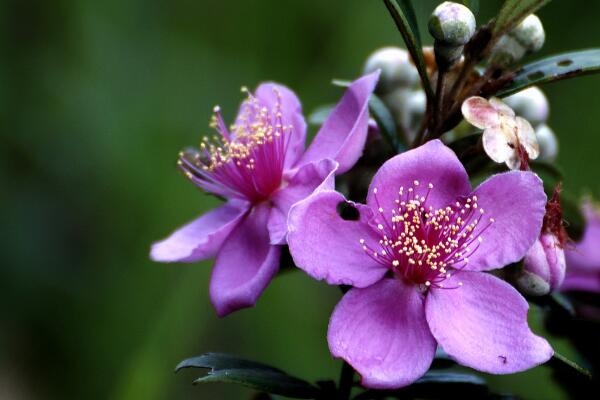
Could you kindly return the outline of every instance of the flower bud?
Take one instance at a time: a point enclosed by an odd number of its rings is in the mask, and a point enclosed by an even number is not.
[[[548,125],[544,124],[540,124],[535,131],[540,150],[539,160],[546,161],[550,162],[555,160],[557,156],[558,152],[558,141],[552,129]]]
[[[461,46],[467,43],[471,38],[475,32],[476,24],[475,17],[469,8],[461,4],[446,1],[435,8],[429,20],[428,30],[435,40],[453,46]]]
[[[540,50],[544,43],[545,39],[545,34],[543,26],[539,18],[536,15],[532,14],[527,17],[516,27],[501,38],[496,44],[493,49],[490,57],[489,64],[501,68],[505,68],[518,61],[528,54]]]
[[[405,138],[408,142],[412,142],[420,125],[426,109],[426,97],[423,91],[403,88],[399,88],[386,95],[383,100],[394,119],[396,124],[407,134]]]
[[[526,89],[510,96],[504,99],[505,103],[509,105],[514,110],[516,114],[526,119],[535,127],[544,122],[548,119],[549,109],[549,103],[545,95],[539,88],[534,86]]]
[[[558,288],[564,280],[566,267],[564,250],[558,238],[553,233],[543,233],[526,254],[524,261],[524,269],[516,280],[517,287],[524,293],[528,295],[537,296],[545,295]]]
[[[380,68],[381,72],[376,91],[381,94],[389,92],[399,87],[412,87],[419,81],[419,77],[417,69],[410,60],[407,50],[396,47],[385,47],[377,50],[369,56],[365,64],[364,70],[365,74],[371,73]]]
[[[448,68],[456,62],[462,54],[464,45],[470,40],[474,33],[476,28],[476,23],[474,15],[469,8],[461,4],[446,1],[436,7],[431,16],[428,25],[429,31],[435,40],[434,45],[436,60],[439,68],[443,70]]]

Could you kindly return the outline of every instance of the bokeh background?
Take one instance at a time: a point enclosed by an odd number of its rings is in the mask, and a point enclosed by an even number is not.
[[[172,374],[175,365],[182,359],[208,351],[225,351],[268,362],[307,379],[337,378],[340,364],[328,355],[325,334],[329,315],[340,294],[337,288],[313,281],[299,271],[284,274],[268,288],[256,307],[219,320],[208,302],[207,287],[212,262],[180,265],[154,264],[148,258],[149,244],[218,203],[188,182],[175,168],[176,153],[185,146],[196,144],[205,132],[212,107],[219,103],[231,119],[242,97],[239,88],[266,80],[280,81],[297,91],[306,111],[336,100],[341,94],[330,79],[358,77],[365,57],[377,47],[402,43],[382,3],[376,0],[304,1],[258,0],[251,1],[133,0],[4,0],[0,2],[0,245],[0,399],[231,399],[248,397],[252,391],[224,385],[190,386],[195,373]],[[552,106],[550,124],[562,142],[559,160],[566,174],[565,189],[578,196],[589,192],[599,197],[600,77],[590,76],[546,86]],[[600,45],[600,2],[556,0],[539,12],[548,33],[542,55]],[[564,392],[551,381],[549,371],[544,366],[524,374],[489,378],[494,387],[533,399],[564,398]],[[499,9],[500,1],[481,1],[478,21],[484,22]],[[431,1],[415,1],[420,21],[424,21],[436,4]],[[549,338],[564,353],[577,358],[565,340]]]

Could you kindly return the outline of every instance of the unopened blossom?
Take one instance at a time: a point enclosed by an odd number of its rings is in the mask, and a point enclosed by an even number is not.
[[[558,185],[555,189],[552,197],[547,203],[540,237],[528,251],[524,259],[522,270],[516,281],[517,286],[523,293],[534,296],[544,295],[559,288],[562,284],[565,277],[566,266],[565,255],[565,246],[568,240],[568,235],[563,224],[563,216],[560,198],[561,185]]]
[[[352,285],[335,309],[329,322],[328,343],[333,356],[343,358],[359,372],[364,386],[381,389],[397,388],[411,384],[429,369],[438,345],[460,364],[490,373],[504,374],[522,371],[547,361],[554,352],[546,340],[532,333],[527,324],[528,303],[512,286],[500,279],[484,272],[520,260],[539,235],[546,202],[541,180],[532,172],[513,171],[493,176],[473,191],[464,168],[454,153],[439,140],[434,140],[418,148],[396,156],[384,163],[373,178],[365,204],[352,203],[333,190],[319,191],[293,206],[290,212],[288,242],[292,256],[297,265],[313,277],[334,285]],[[353,212],[338,213],[341,208],[351,208]]]
[[[517,285],[521,291],[528,295],[539,296],[547,294],[554,290],[559,288],[565,277],[566,266],[564,249],[557,236],[551,233],[543,233],[526,254],[524,261],[524,269],[517,279]]]
[[[596,293],[600,293],[600,210],[590,203],[586,203],[583,210],[586,220],[586,224],[582,239],[572,248],[567,248],[566,252],[567,272],[565,279],[560,290],[569,291],[583,291]]]
[[[471,124],[483,130],[482,142],[485,151],[492,160],[498,163],[505,163],[511,169],[519,169],[523,163],[529,159],[536,159],[539,154],[539,147],[534,129],[526,119],[515,115],[514,111],[498,98],[493,97],[488,100],[474,95],[464,101],[461,108],[464,118]]]
[[[262,83],[242,104],[234,124],[228,129],[217,107],[211,124],[218,134],[211,139],[205,138],[198,149],[189,149],[181,152],[178,163],[179,167],[192,182],[205,191],[226,199],[225,204],[201,216],[151,247],[151,259],[162,262],[195,262],[216,256],[210,283],[210,298],[218,314],[222,316],[241,308],[253,305],[278,270],[281,246],[286,241],[288,212],[291,205],[307,196],[319,187],[333,188],[333,176],[346,171],[360,158],[366,138],[368,127],[368,99],[374,88],[380,73],[376,72],[354,81],[324,123],[309,147],[305,149],[306,125],[299,100],[291,90],[278,84]]]
[[[364,68],[364,73],[369,74],[378,70],[382,71],[376,89],[377,94],[384,94],[400,88],[413,88],[419,80],[418,71],[410,59],[408,52],[404,49],[397,47],[390,46],[378,49],[370,55],[366,61]]]

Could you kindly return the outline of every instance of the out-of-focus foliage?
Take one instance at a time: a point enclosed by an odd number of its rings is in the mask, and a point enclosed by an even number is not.
[[[226,351],[277,365],[293,374],[309,380],[337,377],[340,364],[329,357],[325,336],[328,318],[340,292],[297,271],[280,276],[267,290],[255,309],[245,310],[219,321],[206,295],[211,262],[188,265],[153,264],[147,257],[150,243],[218,203],[200,192],[175,170],[176,153],[205,134],[212,105],[219,103],[230,118],[236,112],[242,84],[253,88],[261,80],[277,80],[296,90],[307,110],[336,100],[341,90],[329,84],[332,77],[349,78],[357,76],[367,55],[377,47],[400,43],[400,38],[381,1],[342,1],[173,1],[7,0],[0,4],[1,51],[0,74],[0,203],[2,258],[0,273],[0,398],[26,399],[47,398],[127,399],[232,398],[248,394],[248,390],[222,385],[190,387],[190,376],[174,376],[173,369],[179,360],[208,351]],[[559,159],[565,174],[565,188],[572,193],[600,195],[598,149],[600,145],[600,77],[594,76],[552,84],[546,88],[552,107],[550,123],[562,142]],[[579,1],[552,2],[539,12],[548,35],[542,56],[575,49],[598,46],[600,3]],[[550,379],[548,369],[539,368],[529,373],[489,378],[497,389],[521,393],[529,399],[562,395],[552,383],[531,385],[531,379]],[[481,2],[477,20],[484,22],[500,8],[498,0]],[[415,1],[418,20],[423,22],[437,3]],[[563,340],[557,348],[570,352]],[[423,40],[431,43],[421,24]]]

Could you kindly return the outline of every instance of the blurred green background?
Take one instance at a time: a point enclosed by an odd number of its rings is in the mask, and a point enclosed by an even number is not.
[[[329,84],[332,78],[356,78],[367,55],[377,47],[401,42],[382,2],[374,0],[232,1],[5,0],[0,3],[0,124],[0,203],[2,259],[0,273],[0,399],[211,399],[248,397],[251,391],[223,385],[190,386],[194,373],[173,374],[174,366],[182,359],[208,351],[225,351],[268,362],[307,379],[337,378],[340,364],[328,354],[325,335],[329,314],[340,295],[337,288],[313,281],[298,270],[278,278],[266,291],[256,307],[219,320],[208,302],[207,286],[212,262],[181,265],[153,264],[148,258],[149,244],[217,204],[181,176],[174,166],[177,153],[184,146],[196,144],[205,132],[212,107],[218,102],[230,119],[242,97],[239,87],[270,79],[282,82],[297,91],[306,111],[337,99],[341,91]],[[550,124],[563,142],[559,161],[568,176],[565,188],[575,194],[600,194],[598,178],[600,135],[600,76],[555,83],[546,89],[552,105]],[[600,45],[600,2],[555,0],[539,13],[547,30],[545,54]],[[561,392],[549,382],[549,372],[540,367],[531,373],[491,378],[496,388],[521,393],[527,398],[560,398]],[[480,1],[479,22],[486,21],[499,7],[500,1]],[[414,1],[421,22],[436,5],[431,1]]]

